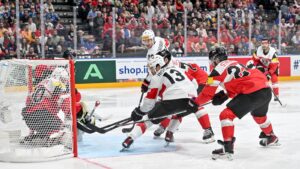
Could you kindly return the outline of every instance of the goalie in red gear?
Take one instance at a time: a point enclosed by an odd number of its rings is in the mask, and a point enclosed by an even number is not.
[[[213,68],[209,76],[213,78],[212,84],[205,86],[203,90],[195,101],[200,105],[207,102],[212,99],[212,105],[222,105],[229,97],[233,99],[228,102],[225,109],[221,112],[219,116],[221,123],[222,129],[223,141],[217,141],[225,147],[223,148],[212,151],[213,159],[225,155],[231,159],[234,151],[233,146],[235,140],[234,133],[234,125],[233,121],[236,117],[240,119],[250,112],[254,120],[261,128],[260,141],[260,145],[267,146],[278,143],[278,137],[274,134],[271,122],[268,120],[267,115],[269,103],[272,97],[271,90],[267,84],[267,79],[258,69],[248,69],[243,65],[235,61],[227,60],[227,54],[225,48],[221,47],[217,47],[209,52],[209,61]],[[215,93],[219,85],[223,87],[227,92],[227,95],[223,90],[216,94]]]
[[[63,68],[57,67],[52,73],[51,75],[36,85],[34,91],[27,97],[26,102],[26,106],[22,110],[22,115],[24,120],[30,131],[29,135],[20,141],[21,144],[29,143],[35,139],[41,139],[45,141],[44,143],[48,145],[55,144],[53,139],[50,139],[50,135],[57,132],[61,130],[63,122],[59,117],[58,114],[60,110],[65,113],[65,118],[70,118],[71,114],[70,109],[70,97],[68,93],[69,87],[69,76],[67,71]]]
[[[268,80],[271,80],[272,84],[272,87],[276,96],[279,97],[278,77],[279,73],[279,61],[277,55],[276,49],[270,46],[269,40],[267,38],[263,38],[265,39],[262,39],[261,44],[253,55],[249,63],[248,61],[247,67],[253,68],[257,68],[267,76]],[[277,101],[276,98],[273,100]]]

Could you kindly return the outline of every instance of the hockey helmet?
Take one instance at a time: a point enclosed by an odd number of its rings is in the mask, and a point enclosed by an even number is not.
[[[65,68],[59,67],[58,67],[54,69],[51,75],[51,77],[64,83],[68,82],[69,76],[69,75]]]
[[[163,68],[166,64],[163,57],[159,55],[155,55],[151,57],[150,58],[148,64],[149,67],[152,74],[155,75],[157,71],[156,72],[156,68],[159,64],[160,68]]]
[[[142,44],[148,47],[149,48],[151,48],[154,42],[155,35],[153,31],[149,29],[150,30],[145,30],[142,35],[141,37],[142,41]]]
[[[214,63],[216,60],[217,58],[220,62],[221,61],[227,60],[228,56],[227,57],[227,52],[225,48],[221,46],[220,46],[213,48],[209,53],[209,58],[210,62]]]
[[[157,55],[159,55],[163,57],[163,58],[167,58],[170,62],[172,55],[171,57],[171,53],[167,50],[169,49],[163,49],[163,50],[157,53]]]

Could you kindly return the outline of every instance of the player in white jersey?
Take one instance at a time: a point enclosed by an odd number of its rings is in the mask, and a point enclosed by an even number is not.
[[[151,30],[145,30],[142,35],[142,44],[148,49],[146,57],[147,59],[147,64],[150,57],[155,55],[159,52],[165,49],[168,49],[169,45],[169,41],[166,39],[160,37],[156,37],[153,31]],[[152,76],[151,73],[148,73],[147,77],[145,78],[141,87],[141,91],[143,92],[147,92],[150,81]]]
[[[132,120],[137,122],[143,118],[146,119],[150,119],[149,121],[141,122],[136,124],[134,128],[128,135],[128,136],[122,144],[123,148],[129,148],[133,142],[135,140],[143,134],[146,130],[148,128],[154,124],[160,123],[163,119],[169,115],[173,115],[177,113],[193,113],[199,109],[191,100],[191,98],[198,94],[194,85],[182,70],[177,67],[173,66],[168,66],[165,62],[163,57],[159,55],[154,55],[149,58],[148,66],[153,76],[151,79],[149,86],[149,89],[143,103],[140,108],[135,108],[131,115]],[[157,97],[161,97],[161,101],[157,103]]]
[[[261,44],[253,55],[252,60],[248,61],[247,66],[247,67],[252,68],[256,68],[263,72],[272,83],[272,87],[276,96],[278,97],[279,95],[278,79],[279,69],[279,61],[277,55],[276,49],[270,46],[269,41],[267,38],[264,38],[261,42]],[[274,100],[277,101],[276,97]]]
[[[208,77],[207,73],[200,68],[197,64],[191,63],[186,63],[180,62],[172,57],[170,52],[168,50],[164,50],[158,53],[158,54],[164,57],[166,63],[168,63],[168,66],[175,66],[182,70],[189,78],[194,84],[198,94],[200,93],[202,89],[205,85],[207,81]],[[175,116],[177,117],[172,117],[172,119],[167,118],[161,122],[159,126],[154,132],[155,139],[157,137],[158,137],[167,129],[165,140],[168,142],[173,142],[174,140],[173,134],[176,131],[182,120],[182,116]],[[204,131],[202,139],[203,143],[210,143],[215,141],[213,132],[208,114],[204,107],[201,107],[195,114],[197,120],[201,127]]]
[[[180,62],[172,57],[170,52],[168,50],[169,44],[168,40],[159,37],[155,37],[154,31],[150,30],[145,30],[142,35],[142,42],[148,49],[147,56],[146,54],[147,60],[148,65],[151,57],[157,54],[162,56],[162,57],[166,58],[165,62],[168,62],[168,66],[175,66],[179,68],[184,71],[187,76],[191,79],[189,80],[195,79],[196,88],[199,88],[200,84],[198,82],[202,81],[207,82],[207,74],[198,67],[198,69],[191,64],[187,64]],[[196,116],[199,123],[204,130],[203,141],[208,143],[214,141],[213,135],[214,135],[213,131],[212,131],[210,122],[209,117],[207,113],[204,108],[201,108],[201,111],[197,111]],[[170,126],[165,138],[166,142],[167,141],[173,140],[173,134],[175,130],[175,122],[178,127],[181,122],[181,118],[177,119],[173,118],[171,126],[174,126],[173,129]],[[161,122],[159,126],[154,132],[154,136],[159,137],[166,129],[170,122],[171,118],[167,118]],[[152,77],[151,71],[144,80],[140,90],[143,92],[147,92],[150,81]]]

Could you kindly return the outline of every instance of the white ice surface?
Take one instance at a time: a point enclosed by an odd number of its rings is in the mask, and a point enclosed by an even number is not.
[[[123,153],[117,152],[121,147],[122,141],[126,138],[125,134],[121,133],[121,128],[105,134],[95,134],[89,135],[85,134],[83,138],[83,143],[79,144],[89,148],[92,151],[79,154],[80,158],[74,158],[47,162],[33,163],[0,163],[0,169],[18,169],[22,168],[31,169],[83,169],[106,168],[129,169],[145,169],[168,168],[177,169],[181,168],[194,169],[253,169],[300,169],[300,164],[300,82],[282,82],[280,85],[280,98],[287,107],[283,108],[276,102],[272,101],[270,105],[268,116],[272,123],[275,132],[282,146],[278,147],[264,148],[259,146],[259,141],[258,136],[261,130],[248,113],[242,120],[235,119],[235,133],[236,139],[234,161],[228,161],[221,160],[213,161],[210,157],[211,151],[219,147],[218,143],[206,144],[200,143],[203,131],[197,122],[194,115],[190,115],[184,118],[179,130],[175,136],[175,142],[172,146],[170,151],[164,147],[164,143],[162,139],[158,140],[152,140],[153,131],[156,127],[154,126],[139,139],[135,141],[131,152]],[[95,89],[81,90],[82,95],[82,99],[86,101],[91,109],[96,99],[101,100],[101,105],[97,111],[100,115],[107,116],[113,115],[109,119],[99,124],[100,126],[125,118],[129,116],[134,107],[138,105],[140,95],[139,88],[125,88],[123,89]],[[222,139],[221,130],[218,115],[224,106],[212,107],[214,106],[207,106],[210,116],[216,139]],[[110,149],[116,152],[112,155],[106,155],[107,149]],[[101,149],[94,145],[104,146],[106,149],[103,153]],[[145,144],[145,142],[150,142],[155,144]],[[92,157],[88,157],[90,153]]]

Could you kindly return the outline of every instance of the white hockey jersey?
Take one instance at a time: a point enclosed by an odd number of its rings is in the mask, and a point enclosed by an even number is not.
[[[269,52],[266,54],[264,54],[262,47],[263,46],[259,46],[256,52],[255,59],[259,60],[264,66],[268,67],[271,62],[272,58],[273,60],[274,55],[276,55],[276,49],[272,47],[270,47]]]
[[[165,49],[168,49],[169,45],[167,41],[168,40],[166,40],[163,38],[159,37],[155,37],[154,39],[154,43],[152,47],[150,49],[149,48],[146,56],[147,58],[147,63],[149,59],[152,55],[153,56],[159,52]]]
[[[157,74],[152,77],[149,87],[149,89],[141,107],[140,108],[142,112],[147,112],[151,110],[154,106],[158,97],[161,97],[161,100],[171,100],[196,97],[197,96],[197,92],[195,87],[191,80],[186,76],[185,72],[181,69],[175,66],[168,66],[168,67],[161,69]]]

